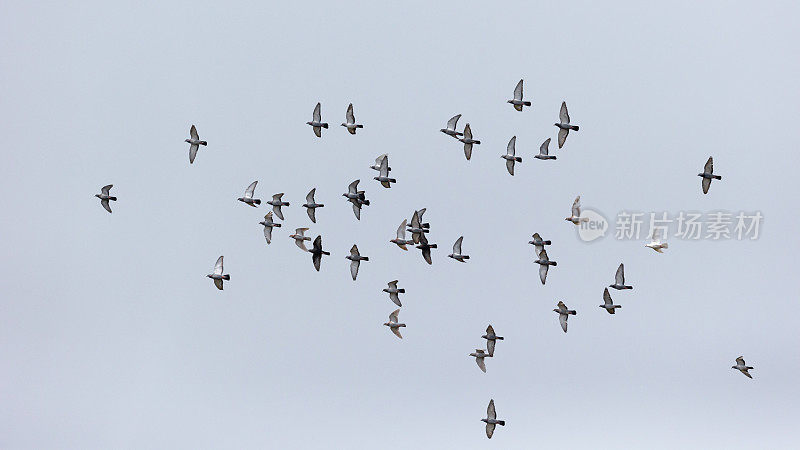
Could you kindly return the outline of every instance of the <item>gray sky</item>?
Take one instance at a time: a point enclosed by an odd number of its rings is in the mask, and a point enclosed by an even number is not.
[[[641,8],[639,2],[514,3],[406,2],[397,5],[318,2],[201,4],[189,2],[51,4],[13,1],[0,3],[0,151],[3,155],[0,328],[0,448],[404,448],[753,448],[789,448],[798,442],[798,289],[794,284],[797,210],[798,177],[798,6],[796,2],[686,2]],[[585,205],[612,217],[619,211],[761,211],[765,219],[758,241],[672,241],[663,256],[643,247],[644,240],[583,243],[564,219],[577,193]],[[436,250],[433,267],[388,243],[400,221],[425,206]],[[287,221],[266,247],[259,222],[267,208],[251,209],[235,200],[254,179],[261,199],[285,191]],[[581,130],[571,134],[555,163],[532,159],[541,141],[552,136],[562,99]],[[331,252],[319,274],[287,236],[298,226],[309,226]],[[382,324],[394,307],[380,289],[396,277],[407,291],[400,317],[408,325],[400,342]],[[482,142],[467,163],[459,143],[437,132],[457,112]],[[489,322],[505,337],[483,375],[469,356]],[[612,318],[597,306],[620,261],[635,289],[611,294],[624,308]],[[536,231],[554,242],[549,256],[559,263],[542,287],[528,239]],[[372,202],[358,223],[341,194],[358,177]],[[487,443],[481,421],[490,397],[508,423]],[[368,165],[388,151],[397,186],[383,190]],[[205,277],[221,253],[233,278],[222,293]],[[344,257],[353,242],[371,259],[353,283]],[[704,197],[697,174],[710,154],[722,179]],[[209,142],[190,167],[185,140],[192,122]],[[306,124],[317,100],[332,127],[318,140]],[[513,134],[523,161],[510,178],[500,157]],[[517,114],[506,102],[520,77],[533,107]],[[552,309],[560,299],[579,311],[565,336]],[[364,129],[352,137],[338,126],[350,101]],[[309,188],[317,186],[318,224],[310,224],[301,205]],[[119,200],[107,215],[93,195],[110,182]],[[460,234],[471,261],[460,265],[445,256]],[[729,368],[740,353],[756,368],[751,381]]]

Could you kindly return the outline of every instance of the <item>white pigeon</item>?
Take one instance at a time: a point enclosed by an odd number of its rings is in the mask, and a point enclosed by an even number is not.
[[[199,139],[199,136],[195,126],[196,125],[192,125],[190,129],[190,139],[186,139],[185,142],[190,143],[189,157],[190,163],[193,163],[200,145],[207,146],[207,142]]]
[[[508,171],[510,175],[514,175],[515,162],[522,162],[522,157],[515,157],[515,148],[516,136],[513,136],[507,145],[507,153],[500,157],[506,160],[506,166]]]
[[[384,323],[383,325],[388,326],[391,330],[398,338],[402,339],[402,336],[400,332],[399,328],[407,326],[403,323],[399,323],[399,315],[400,309],[396,309],[396,310],[392,312],[389,316],[389,322]]]
[[[370,166],[370,168],[374,170],[379,171],[381,170],[380,166],[383,159],[388,157],[388,154],[383,154],[378,157],[377,157],[375,161],[375,165]],[[387,167],[387,171],[391,172],[391,167]]]
[[[398,228],[396,232],[396,238],[388,241],[395,244],[400,248],[406,251],[408,250],[407,247],[408,244],[414,244],[413,240],[406,240],[406,234],[407,220],[404,219]]]
[[[668,243],[664,242],[660,239],[660,229],[657,228],[653,230],[653,234],[651,238],[651,242],[649,244],[645,244],[645,248],[646,247],[650,248],[659,253],[663,253],[663,249],[668,249]]]
[[[462,114],[457,114],[459,115],[454,116],[450,119],[447,122],[446,128],[440,129],[440,131],[452,137],[456,138],[463,135],[463,133],[457,131],[456,126],[458,121]]]
[[[346,114],[346,123],[343,123],[340,125],[346,127],[349,133],[355,135],[358,128],[363,128],[363,124],[356,124],[355,121],[352,102],[350,103],[347,109]]]
[[[391,183],[396,183],[396,179],[389,177],[389,166],[388,155],[384,155],[380,162],[379,171],[379,176],[374,177],[374,179],[380,182],[383,187],[387,188],[391,188]]]
[[[321,137],[321,128],[328,129],[328,123],[321,122],[321,104],[317,103],[313,112],[312,121],[306,123],[312,127],[314,132],[317,137]]]
[[[580,222],[586,222],[590,220],[585,217],[581,217],[581,209],[580,194],[574,201],[571,210],[571,216],[564,219],[567,221],[569,221],[578,226]]]
[[[579,126],[570,124],[570,119],[566,104],[567,103],[563,102],[562,103],[559,116],[560,122],[553,124],[559,128],[558,135],[558,145],[559,149],[562,148],[568,135],[570,130],[577,131],[579,130]]]
[[[486,353],[483,349],[476,349],[475,352],[469,354],[469,356],[474,357],[478,366],[482,372],[486,373],[485,358],[491,356]]]
[[[524,106],[531,106],[531,101],[523,101],[523,80],[521,79],[516,86],[514,90],[514,98],[511,100],[509,100],[506,102],[512,104],[517,111],[522,111]]]
[[[305,241],[311,241],[311,237],[305,236],[304,232],[310,229],[308,228],[297,228],[294,234],[290,235],[289,237],[295,240],[295,244],[302,250],[306,252],[309,251],[305,244]]]

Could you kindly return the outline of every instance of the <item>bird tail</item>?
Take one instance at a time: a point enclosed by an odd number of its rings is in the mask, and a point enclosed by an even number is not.
[[[723,179],[722,178],[722,177],[718,175],[714,175],[713,178],[719,180]]]
[[[475,141],[472,143],[477,145],[481,144],[481,141]]]
[[[550,261],[549,264],[553,266],[557,266],[557,262],[555,261]]]
[[[544,243],[542,244],[547,245],[551,245],[551,241],[550,240],[546,240],[542,242]]]
[[[324,255],[328,255],[329,257],[330,253],[331,252],[324,251],[320,252]]]
[[[496,336],[495,339],[498,340],[504,340],[504,337]]]
[[[632,290],[634,288],[631,286],[624,286],[623,289],[628,289]]]
[[[668,248],[668,243],[663,243],[662,246],[662,248]]]
[[[391,178],[387,181],[391,183],[396,183],[396,179],[393,179]]]
[[[505,422],[504,420],[500,420],[496,422],[498,423],[496,424],[503,426],[505,426]]]
[[[322,204],[317,204],[317,207],[323,207],[326,205]]]
[[[577,314],[575,310],[569,310],[568,313],[570,315],[575,315]]]
[[[464,259],[468,259],[471,258],[467,255],[463,255],[462,258]]]
[[[328,123],[324,123],[320,126],[322,126],[322,128],[328,129],[329,126]]]
[[[358,124],[357,123],[356,128],[362,128],[365,127],[361,124]]]
[[[370,201],[365,199],[363,199],[362,202],[364,205],[368,206],[370,205]]]
[[[430,228],[430,224],[428,223],[424,223],[420,225],[422,226],[420,227],[425,228]]]
[[[279,227],[283,226],[279,223],[273,223],[273,225],[271,226],[275,227]]]
[[[117,197],[109,197],[109,200],[116,201],[117,201]]]
[[[430,243],[429,248],[438,248],[437,244],[431,244]]]
[[[524,101],[523,104],[525,106],[529,106],[529,107],[533,104],[529,101]]]
[[[369,261],[369,257],[362,257],[362,260],[365,261]]]
[[[750,366],[746,366],[746,370],[754,369],[754,367]]]
[[[402,289],[398,289],[398,293],[405,293],[405,289],[404,288]]]
[[[261,204],[261,200],[259,199],[254,199],[253,202],[254,204],[259,205]]]
[[[578,131],[579,130],[579,126],[575,125],[570,127],[572,128],[571,129],[575,131]]]
[[[230,280],[230,275],[228,274],[222,276],[222,279],[228,281],[226,280]]]
[[[515,157],[515,161],[518,162],[522,162],[522,157]]]

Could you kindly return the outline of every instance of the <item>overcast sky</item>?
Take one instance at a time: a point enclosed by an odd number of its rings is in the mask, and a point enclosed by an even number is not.
[[[7,1],[0,4],[0,108],[2,293],[0,311],[0,448],[207,448],[789,448],[797,445],[800,302],[796,283],[797,225],[800,41],[797,2],[673,2],[643,7],[641,2],[469,2],[193,2],[57,3]],[[758,240],[672,240],[666,254],[655,254],[640,240],[582,242],[565,218],[578,193],[586,206],[612,219],[620,211],[761,211],[764,219]],[[432,225],[433,266],[424,263],[418,250],[404,252],[388,242],[399,223],[423,206]],[[254,179],[260,199],[285,191],[286,220],[267,247],[258,223],[266,212],[235,201]],[[541,142],[555,135],[559,104],[565,100],[580,131],[571,133],[556,162],[533,159]],[[304,225],[332,252],[318,272],[287,236]],[[381,325],[395,307],[381,290],[394,278],[407,290],[399,318],[408,325],[401,341]],[[466,162],[461,144],[437,131],[457,112],[482,142]],[[542,287],[529,239],[535,231],[554,242],[548,253],[558,263]],[[624,308],[612,317],[598,307],[620,261],[634,290],[611,293]],[[504,337],[483,374],[467,354],[486,343],[480,337],[489,322]],[[372,201],[357,222],[342,194],[355,178]],[[397,185],[384,190],[367,166],[388,151]],[[491,397],[506,424],[487,442],[481,420]],[[703,196],[697,175],[710,154],[722,179]],[[354,283],[344,258],[353,242],[370,258]],[[205,276],[221,254],[232,279],[220,293]],[[510,177],[500,157],[513,134],[523,161]],[[331,127],[318,140],[306,124],[318,100]],[[186,140],[191,123],[209,143],[189,166]],[[533,107],[519,113],[506,103],[520,77]],[[564,335],[552,310],[560,299],[579,312]],[[350,101],[365,128],[352,137],[340,125]],[[110,182],[119,200],[107,214],[93,195]],[[312,186],[322,207],[312,225],[301,205]],[[446,259],[454,240],[463,234],[468,265]],[[739,354],[755,367],[752,381],[730,368]]]

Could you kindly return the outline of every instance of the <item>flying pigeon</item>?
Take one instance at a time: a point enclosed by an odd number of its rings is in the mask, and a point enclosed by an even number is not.
[[[193,163],[200,145],[207,146],[207,142],[200,140],[195,125],[192,125],[190,129],[190,139],[186,139],[185,142],[190,143],[189,157],[190,163]]]
[[[389,293],[390,298],[392,302],[398,306],[402,306],[398,294],[405,293],[405,288],[397,288],[398,280],[394,280],[389,282],[388,283],[388,288],[383,289],[383,292]]]
[[[406,240],[406,234],[407,220],[404,219],[398,228],[396,234],[396,238],[388,241],[395,244],[400,248],[407,251],[407,244],[414,244],[413,240]]]
[[[456,138],[463,135],[463,133],[457,131],[456,126],[458,121],[462,114],[457,114],[459,115],[454,116],[450,119],[447,122],[446,128],[439,130],[442,132],[452,137]]]
[[[487,347],[488,355],[492,357],[494,353],[496,342],[496,340],[504,340],[504,337],[498,336],[495,333],[493,328],[490,324],[486,330],[486,334],[481,337],[487,340]]]
[[[380,182],[382,186],[386,188],[390,188],[392,183],[396,183],[396,179],[389,177],[389,171],[388,154],[381,159],[380,163],[379,172],[380,170],[379,176],[373,178]]]
[[[529,244],[534,245],[537,258],[543,249],[544,250],[546,245],[551,245],[551,240],[543,240],[539,234],[540,233],[534,233],[532,236],[533,240],[528,242]]]
[[[399,319],[399,315],[400,309],[393,311],[389,316],[389,322],[382,324],[391,328],[391,330],[398,338],[403,339],[399,329],[401,327],[406,327],[406,324],[398,323]]]
[[[321,137],[321,128],[328,129],[328,123],[321,122],[321,104],[317,103],[313,112],[312,122],[307,122],[307,124],[313,127],[314,132],[317,137]]]
[[[487,439],[488,437],[490,440],[497,425],[505,426],[505,421],[496,419],[497,416],[493,399],[491,399],[487,408],[487,419],[481,419],[481,421],[486,423],[486,431]]]
[[[580,222],[585,222],[590,220],[585,217],[581,217],[581,211],[580,194],[574,201],[571,210],[571,216],[564,219],[567,221],[569,221],[578,226]]]
[[[467,123],[464,130],[463,137],[458,139],[464,144],[464,152],[467,160],[470,160],[472,154],[473,144],[478,145],[481,143],[479,140],[474,140],[469,123]]]
[[[739,356],[736,360],[736,365],[732,366],[733,369],[737,369],[738,370],[747,377],[752,379],[752,376],[747,372],[751,369],[755,369],[751,366],[747,366],[742,356]]]
[[[462,254],[462,246],[463,236],[460,236],[455,242],[453,246],[453,252],[447,256],[455,260],[463,263],[467,261],[464,261],[470,258],[468,257],[470,256]]]
[[[540,145],[539,154],[535,155],[534,158],[542,160],[554,160],[558,158],[554,155],[549,155],[549,144],[552,139],[548,138]]]
[[[604,288],[603,296],[604,304],[598,306],[605,309],[610,314],[615,314],[615,309],[622,308],[622,306],[613,304],[613,301],[609,293],[608,288]]]
[[[388,157],[388,154],[383,154],[378,157],[377,157],[375,161],[375,165],[370,166],[370,168],[374,170],[379,171],[381,170],[381,163],[383,159]],[[392,170],[391,167],[386,167],[389,172]]]
[[[424,234],[420,234],[420,243],[415,247],[422,250],[422,255],[425,260],[429,265],[432,264],[431,253],[430,249],[437,248],[437,244],[429,244],[427,239]]]
[[[264,226],[264,234],[267,244],[271,244],[272,232],[272,227],[281,227],[281,223],[276,223],[272,221],[272,212],[268,212],[264,217],[264,221],[258,223]]]
[[[348,199],[352,204],[353,210],[355,215],[358,220],[360,220],[360,216],[361,210],[362,205],[369,206],[371,202],[365,198],[365,191],[358,191],[358,184],[361,180],[354,180],[348,187],[348,192],[342,195]]]
[[[319,271],[322,258],[323,255],[329,256],[331,252],[324,251],[322,248],[322,242],[321,235],[318,235],[314,241],[312,249],[310,251],[312,254],[312,261],[316,270]]]
[[[345,258],[351,261],[350,267],[351,275],[355,282],[357,276],[361,261],[369,261],[369,257],[361,256],[358,249],[355,243],[350,250],[350,254]]]
[[[610,287],[619,290],[629,289],[633,289],[633,286],[625,285],[624,269],[624,265],[625,264],[621,263],[618,268],[615,275],[615,283],[608,286]]]
[[[412,217],[411,224],[408,228],[407,231],[412,233],[412,239],[415,244],[417,244],[420,242],[420,238],[424,233],[428,233],[430,228],[429,224],[421,222],[422,216],[426,210],[426,208],[422,209],[414,212]]]
[[[562,330],[566,333],[567,331],[567,322],[569,315],[576,315],[576,310],[569,310],[566,306],[563,301],[559,301],[558,308],[552,310],[559,314],[559,319]]]
[[[522,162],[522,157],[515,157],[515,148],[516,136],[513,136],[509,142],[507,146],[507,153],[500,157],[506,160],[506,166],[509,173],[513,176],[514,174],[514,170],[515,162]]]
[[[650,248],[659,253],[663,253],[663,249],[668,249],[668,243],[661,241],[660,237],[659,228],[654,228],[650,244],[645,244],[645,248],[646,247]]]
[[[272,196],[272,200],[267,202],[267,204],[272,205],[272,209],[276,216],[282,220],[284,220],[284,216],[281,209],[282,206],[290,206],[290,203],[282,201],[282,197],[285,193],[279,193]]]
[[[567,108],[566,103],[562,102],[559,116],[560,122],[553,125],[559,128],[558,135],[558,144],[559,149],[562,148],[568,135],[570,130],[579,131],[579,126],[570,124],[570,119]]]
[[[353,106],[351,102],[347,108],[346,115],[346,123],[343,123],[340,125],[346,127],[349,133],[355,135],[358,128],[363,128],[363,124],[356,124],[353,111]],[[327,126],[324,127],[327,128]]]
[[[214,283],[219,290],[223,290],[223,280],[230,280],[230,274],[223,274],[223,256],[220,256],[215,264],[214,271],[212,274],[207,275],[207,277],[214,279]]]
[[[523,80],[521,79],[516,86],[514,90],[514,96],[513,100],[509,100],[506,102],[512,104],[514,108],[518,111],[522,111],[524,106],[531,106],[531,102],[522,100],[523,96]]]
[[[307,212],[308,216],[312,222],[316,224],[315,213],[316,208],[324,207],[324,204],[320,204],[316,203],[314,197],[316,188],[312,188],[309,192],[306,197],[306,203],[301,206],[307,208]]]
[[[486,353],[483,349],[476,349],[475,352],[469,354],[469,356],[474,357],[479,368],[486,374],[486,368],[484,358],[487,357],[492,357]]]
[[[117,201],[117,197],[113,196],[110,196],[110,189],[114,186],[112,184],[101,187],[101,194],[95,194],[95,197],[99,198],[104,209],[111,213],[112,211],[109,204],[109,200],[113,201]]]
[[[295,244],[303,251],[308,252],[309,250],[305,245],[305,241],[311,241],[311,237],[304,236],[305,231],[309,230],[309,228],[297,228],[294,234],[290,235],[289,237],[295,240]]]
[[[703,193],[707,194],[711,184],[712,179],[721,180],[722,178],[721,176],[713,174],[713,157],[709,157],[704,167],[704,171],[697,175],[703,178],[701,184]]]
[[[545,283],[549,267],[550,266],[557,266],[557,262],[549,260],[546,250],[544,248],[539,252],[538,259],[534,261],[536,263],[540,265],[539,274],[541,283],[544,285]]]
[[[261,204],[261,200],[253,198],[254,194],[254,190],[258,182],[259,181],[253,181],[247,188],[245,192],[243,197],[238,198],[238,200],[244,203],[253,207],[256,207]]]

